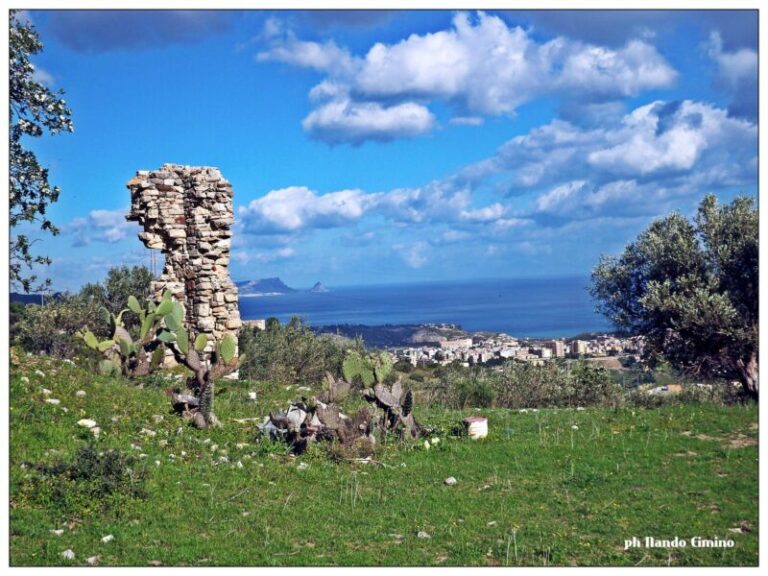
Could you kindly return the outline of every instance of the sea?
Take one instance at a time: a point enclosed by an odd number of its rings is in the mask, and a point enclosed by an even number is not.
[[[246,320],[276,317],[283,323],[298,315],[313,327],[336,324],[361,324],[371,326],[406,324],[455,324],[470,332],[482,331],[503,332],[516,337],[544,338],[570,337],[587,332],[607,332],[612,330],[611,324],[595,311],[595,304],[588,292],[589,279],[582,277],[537,279],[499,279],[337,287],[329,286],[329,291],[324,293],[301,291],[281,295],[241,296],[239,300],[241,317]]]

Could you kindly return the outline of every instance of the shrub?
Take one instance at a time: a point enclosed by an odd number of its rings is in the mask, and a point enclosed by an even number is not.
[[[23,316],[16,323],[14,333],[16,342],[28,352],[45,354],[61,358],[69,358],[75,355],[88,354],[87,348],[81,340],[74,335],[85,325],[95,327],[100,324],[98,317],[98,306],[77,296],[64,295],[60,299],[50,301],[43,306],[37,305],[28,305]]]
[[[139,463],[132,457],[115,450],[98,451],[93,444],[79,448],[71,462],[58,462],[50,466],[44,465],[32,465],[41,475],[30,477],[31,482],[26,487],[33,499],[56,502],[61,512],[68,513],[98,512],[111,507],[123,499],[143,499],[147,496],[145,488],[146,474],[144,469],[139,471],[133,468]]]
[[[252,327],[245,327],[240,331],[239,350],[245,359],[240,368],[241,377],[247,379],[274,382],[283,384],[312,385],[323,381],[326,372],[340,377],[344,351],[331,337],[315,335],[307,325],[299,318],[294,318],[291,322],[283,326],[277,321],[268,323],[266,330],[262,331]]]

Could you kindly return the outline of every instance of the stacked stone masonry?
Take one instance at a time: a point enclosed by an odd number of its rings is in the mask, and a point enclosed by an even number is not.
[[[232,187],[217,168],[165,164],[157,171],[140,171],[126,184],[131,193],[131,212],[125,217],[130,221],[138,221],[145,231],[138,235],[147,248],[162,250],[166,260],[163,272],[152,284],[151,289],[158,299],[167,288],[184,305],[186,312],[185,324],[191,336],[203,333],[209,335],[208,356],[213,349],[214,341],[218,341],[228,332],[236,337],[241,325],[238,304],[238,291],[229,274],[229,265],[232,233],[231,228],[234,221]]]

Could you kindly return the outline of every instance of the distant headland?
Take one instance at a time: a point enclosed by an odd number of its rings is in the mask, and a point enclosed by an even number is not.
[[[239,289],[239,296],[244,297],[269,296],[275,296],[302,292],[321,293],[325,293],[330,291],[318,280],[311,289],[300,290],[288,286],[278,277],[272,277],[255,280],[248,280],[235,282]]]

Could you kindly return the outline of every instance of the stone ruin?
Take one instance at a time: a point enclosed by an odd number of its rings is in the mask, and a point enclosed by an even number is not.
[[[138,222],[145,230],[138,235],[147,248],[161,250],[166,257],[163,273],[151,284],[152,295],[158,300],[167,288],[178,301],[184,305],[186,313],[185,326],[191,335],[208,334],[208,345],[205,352],[209,357],[215,345],[228,332],[236,338],[241,325],[238,303],[238,289],[230,278],[229,265],[232,234],[231,227],[234,221],[232,187],[217,168],[165,164],[159,170],[151,171],[140,170],[127,184],[131,192],[131,210],[125,219]]]

